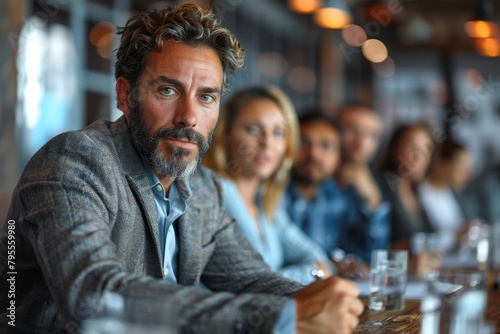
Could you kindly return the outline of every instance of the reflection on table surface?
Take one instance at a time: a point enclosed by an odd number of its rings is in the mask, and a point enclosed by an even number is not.
[[[393,333],[410,334],[420,334],[422,316],[420,313],[420,301],[407,299],[405,309],[398,311],[373,311],[368,309],[368,298],[363,298],[365,305],[365,309],[360,318],[360,325],[352,333],[360,334],[363,333],[380,333],[389,334]],[[498,271],[492,271],[488,273],[487,289],[488,297],[488,304],[486,312],[486,320],[496,326],[496,333],[500,334],[500,290],[493,290],[493,284],[495,279],[500,272]],[[370,326],[363,326],[363,324],[372,323]]]

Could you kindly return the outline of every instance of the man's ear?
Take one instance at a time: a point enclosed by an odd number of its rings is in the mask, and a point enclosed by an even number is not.
[[[115,87],[116,91],[118,108],[122,111],[127,119],[128,120],[130,110],[129,109],[129,100],[132,94],[130,82],[125,78],[121,76],[117,79]]]

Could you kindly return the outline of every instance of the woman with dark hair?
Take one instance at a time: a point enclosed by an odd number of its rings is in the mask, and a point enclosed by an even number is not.
[[[383,180],[383,186],[392,207],[390,223],[391,227],[391,242],[394,248],[409,249],[412,236],[419,232],[430,233],[435,231],[423,209],[418,196],[418,186],[423,180],[430,165],[434,150],[434,146],[429,128],[421,123],[411,125],[403,125],[396,129],[391,138],[380,166]]]
[[[449,251],[455,244],[460,234],[462,233],[466,226],[467,215],[462,205],[458,199],[456,192],[462,190],[469,180],[471,171],[472,159],[471,155],[466,146],[456,141],[449,136],[437,147],[435,160],[430,169],[426,179],[419,187],[419,197],[424,209],[427,214],[432,225],[439,232],[440,248],[444,251]]]

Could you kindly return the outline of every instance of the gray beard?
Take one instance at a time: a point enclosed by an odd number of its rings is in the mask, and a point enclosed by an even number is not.
[[[212,140],[214,130],[212,130],[207,141],[200,133],[190,128],[172,128],[162,127],[153,133],[146,123],[139,105],[134,97],[129,105],[130,115],[129,122],[129,126],[132,142],[149,165],[153,167],[157,174],[163,177],[174,179],[179,178],[186,178],[195,172],[203,157],[207,151]],[[165,159],[159,146],[160,141],[165,138],[186,139],[197,144],[198,148],[198,153],[194,159],[190,161],[185,161],[184,158],[190,154],[189,150],[177,147],[170,147],[170,156]]]
[[[186,178],[195,172],[201,160],[200,153],[194,159],[189,162],[182,161],[182,158],[190,153],[189,151],[178,147],[171,148],[171,157],[165,158],[159,148],[157,148],[150,154],[147,157],[143,155],[147,162],[155,169],[157,173],[163,177],[174,178]]]

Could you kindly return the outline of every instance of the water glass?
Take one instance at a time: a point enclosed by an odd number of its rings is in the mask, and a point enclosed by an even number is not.
[[[405,293],[407,281],[408,252],[403,250],[373,250],[371,256],[370,279],[370,289],[369,308],[372,310],[402,310],[405,306]]]
[[[444,249],[442,246],[442,236],[437,233],[427,233],[419,232],[412,235],[411,242],[411,253],[414,258],[414,262],[413,263],[414,267],[410,268],[410,275],[414,274],[419,277],[425,277],[430,272],[437,271],[441,265],[441,261]]]
[[[485,274],[481,271],[462,271],[448,270],[437,273],[431,273],[427,278],[427,288],[422,299],[421,306],[421,310],[423,315],[422,322],[422,329],[421,333],[430,334],[436,334],[440,333],[451,334],[485,333],[490,326],[485,321],[484,315],[487,302],[487,297],[485,287]]]
[[[478,269],[482,270],[486,270],[489,265],[491,244],[490,235],[491,233],[489,225],[479,220],[473,220],[470,224],[467,233],[462,236],[460,243],[460,247],[458,255],[461,261],[465,262],[469,259],[474,259]]]

